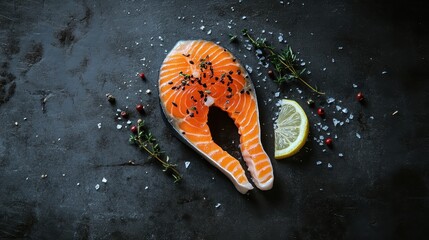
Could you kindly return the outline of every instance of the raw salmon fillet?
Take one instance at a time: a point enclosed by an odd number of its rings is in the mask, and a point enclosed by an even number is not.
[[[256,94],[248,73],[231,53],[224,48],[212,42],[201,40],[190,40],[186,41],[179,41],[166,57],[160,70],[159,85],[159,95],[162,108],[167,120],[185,142],[226,175],[233,183],[239,192],[244,193],[254,188],[247,178],[243,168],[238,160],[225,151],[213,141],[208,124],[208,114],[210,106],[214,106],[226,111],[233,120],[238,129],[240,136],[240,149],[244,160],[252,177],[255,186],[262,190],[268,190],[272,188],[274,177],[271,162],[261,143],[259,116]]]

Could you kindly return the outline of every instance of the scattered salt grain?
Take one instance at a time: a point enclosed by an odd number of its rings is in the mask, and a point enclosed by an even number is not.
[[[188,168],[190,164],[190,162],[189,161],[185,161],[185,168]]]
[[[280,35],[279,37],[278,35],[278,40],[279,42],[283,42],[284,39],[282,35]]]
[[[248,18],[246,16],[241,16],[243,17],[240,19],[244,20]]]
[[[333,167],[331,163],[328,163],[327,167],[330,168],[332,168]]]
[[[207,35],[211,35],[212,31],[213,30],[209,30],[207,33]]]
[[[119,130],[122,129],[123,126],[121,124],[117,124],[116,128]]]
[[[305,62],[301,62],[300,64],[301,66],[305,66],[307,64]]]
[[[327,68],[326,67],[322,69],[322,71],[326,71]]]
[[[147,186],[145,186],[145,190],[146,190],[150,187]]]
[[[388,71],[382,71],[381,75],[382,73],[383,75],[388,73],[386,72]]]
[[[332,63],[335,63],[335,59],[333,57],[331,60]]]
[[[256,49],[255,53],[256,51],[256,54],[261,55],[264,53],[259,49]]]
[[[252,67],[251,67],[247,65],[245,65],[245,67],[248,72],[248,73],[252,73],[253,70]]]
[[[330,128],[326,125],[321,128],[325,131],[326,131]]]
[[[274,95],[275,97],[279,97],[280,96],[280,92],[275,92]]]
[[[200,27],[201,30],[204,30],[205,28],[204,24],[203,26]]]
[[[398,110],[397,110],[393,112],[392,115],[393,116],[397,114],[398,112]]]
[[[353,88],[357,88],[358,86],[359,85],[353,84]]]
[[[99,184],[96,184],[95,187],[96,190],[99,190],[100,186]]]
[[[330,97],[326,100],[328,104],[332,103],[336,100],[334,98]]]
[[[221,205],[221,203],[217,203],[215,206],[215,208],[219,208]]]
[[[341,107],[337,105],[336,108],[337,111],[340,111],[342,108]]]
[[[342,50],[343,48],[344,47],[340,46],[339,45],[338,50]]]
[[[80,186],[80,183],[75,184],[78,186]]]
[[[101,127],[101,123],[98,123],[97,126],[100,130]]]
[[[321,161],[317,161],[316,164],[317,165],[321,165],[323,163]]]
[[[343,153],[339,153],[338,155],[339,157],[343,157],[344,156]]]
[[[18,122],[13,123],[16,125],[14,126],[18,126]]]
[[[107,183],[107,179],[104,177],[103,176],[102,181],[103,183]]]
[[[342,112],[346,114],[348,113],[348,109],[346,108],[344,108],[343,110],[342,108]]]
[[[373,120],[374,120],[374,116],[370,116],[370,119]]]
[[[349,118],[351,121],[354,117],[353,114],[350,114]]]
[[[132,123],[132,122],[133,121],[129,120],[126,122],[128,126],[129,125]]]
[[[150,94],[151,92],[150,88],[149,90],[148,88],[146,91],[146,94]]]
[[[335,118],[333,118],[333,123],[335,127],[341,122]]]
[[[356,133],[356,137],[360,139],[361,137],[359,133]]]

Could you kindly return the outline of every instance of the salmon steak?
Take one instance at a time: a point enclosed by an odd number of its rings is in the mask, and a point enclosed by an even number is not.
[[[240,193],[245,193],[253,188],[246,175],[245,171],[239,161],[214,142],[208,124],[208,113],[211,106],[217,107],[224,111],[226,111],[237,127],[240,135],[240,148],[242,156],[255,186],[262,190],[268,190],[272,188],[274,178],[272,164],[261,143],[261,133],[259,121],[259,112],[255,90],[248,73],[234,56],[226,49],[210,41],[198,40],[188,40],[178,42],[166,57],[160,69],[159,84],[159,94],[161,106],[166,119],[182,140],[222,172],[229,178]]]

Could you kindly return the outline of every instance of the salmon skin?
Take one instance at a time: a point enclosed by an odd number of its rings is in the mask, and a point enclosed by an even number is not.
[[[240,136],[240,148],[242,156],[247,166],[256,187],[262,190],[268,190],[272,188],[274,178],[272,164],[261,143],[258,106],[254,87],[248,73],[233,55],[226,49],[210,41],[198,40],[188,40],[178,42],[166,57],[160,69],[159,84],[159,94],[161,106],[166,119],[183,141],[200,154],[229,178],[239,192],[244,193],[254,188],[247,178],[243,168],[238,160],[225,151],[213,141],[208,124],[208,114],[210,106],[214,106],[226,111],[233,120],[238,129]]]

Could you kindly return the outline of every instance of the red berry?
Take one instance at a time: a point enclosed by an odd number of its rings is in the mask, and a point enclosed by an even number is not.
[[[145,74],[143,73],[139,73],[139,77],[142,79],[145,79]]]
[[[138,130],[136,126],[132,126],[130,129],[132,133],[137,134]]]
[[[122,118],[127,119],[128,117],[128,113],[125,111],[121,111],[120,115],[121,115]]]
[[[271,70],[268,71],[268,76],[272,79],[276,78],[275,77],[274,72]]]
[[[325,112],[323,108],[319,108],[318,107],[317,114],[322,117],[325,115]]]
[[[328,138],[325,140],[325,144],[328,146],[332,146],[333,141],[332,138]]]
[[[144,106],[141,104],[137,104],[136,106],[136,110],[141,113],[144,111]]]
[[[356,99],[360,102],[362,102],[364,100],[364,96],[362,92],[360,92],[356,95]]]

